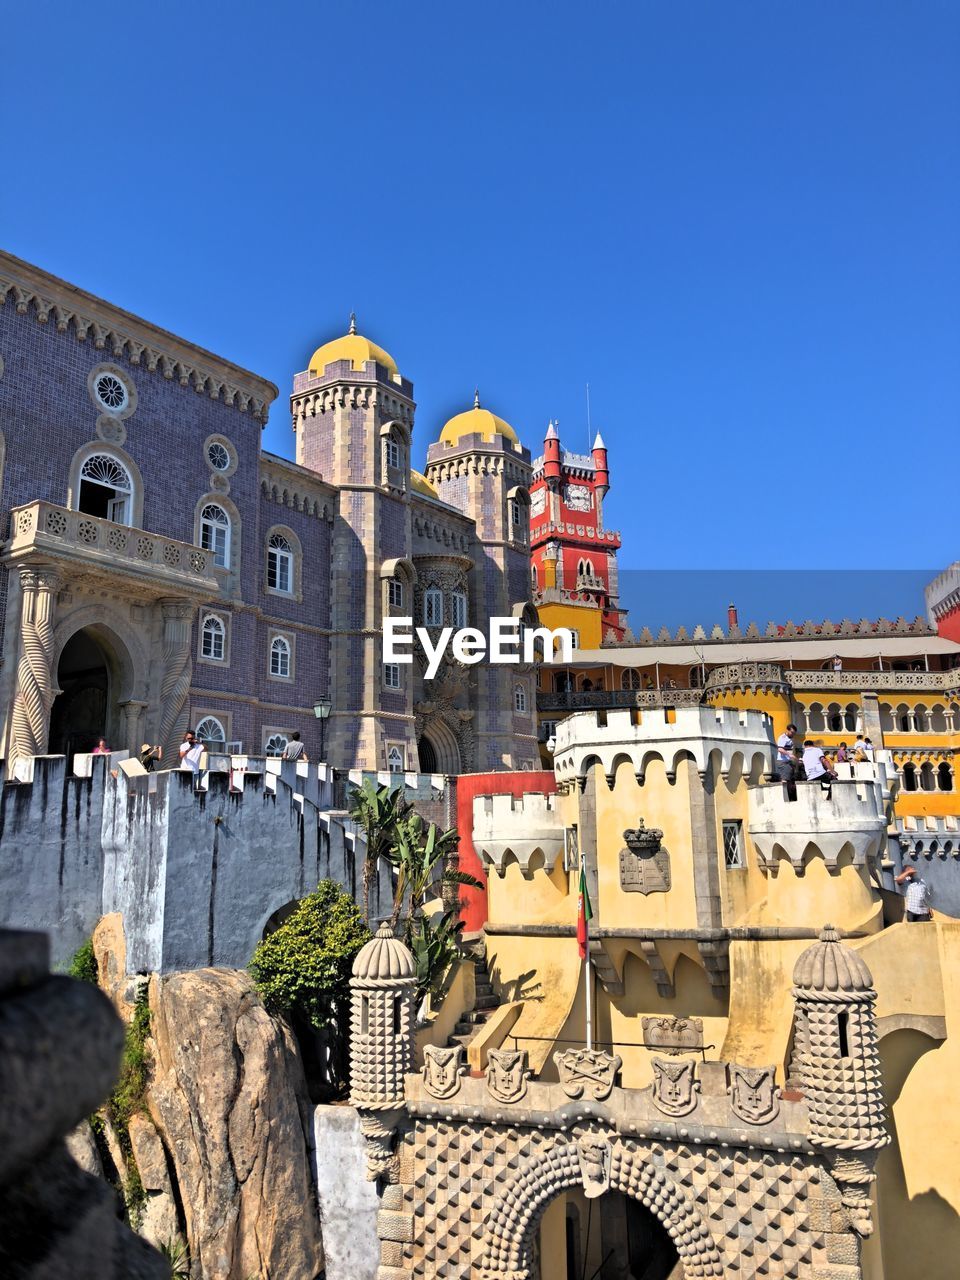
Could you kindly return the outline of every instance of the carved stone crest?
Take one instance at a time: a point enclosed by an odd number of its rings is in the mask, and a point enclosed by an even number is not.
[[[661,1111],[673,1116],[682,1116],[692,1111],[697,1106],[700,1084],[695,1075],[695,1062],[687,1060],[653,1058],[652,1063],[654,1072],[653,1091],[653,1102]]]
[[[624,839],[627,847],[620,851],[620,880],[622,891],[646,894],[668,891],[671,887],[670,854],[662,844],[663,832],[658,829],[646,829],[641,818],[638,828],[624,831]]]
[[[698,1018],[685,1018],[677,1016],[647,1017],[642,1018],[643,1040],[645,1046],[663,1051],[672,1055],[678,1055],[684,1052],[695,1051],[703,1048],[703,1021]]]
[[[583,1048],[556,1052],[553,1056],[558,1069],[561,1087],[569,1097],[576,1099],[586,1096],[598,1101],[605,1099],[611,1093],[617,1073],[623,1061],[619,1056],[608,1054],[602,1051]]]
[[[581,1137],[576,1144],[585,1198],[598,1198],[609,1189],[612,1154],[611,1146],[607,1140],[596,1135],[589,1134]]]
[[[779,1090],[776,1085],[774,1066],[753,1068],[731,1063],[729,1067],[730,1081],[728,1088],[733,1111],[740,1118],[750,1123],[759,1124],[772,1120],[779,1112]]]
[[[428,1045],[424,1049],[423,1081],[425,1090],[435,1098],[444,1099],[451,1097],[459,1090],[461,1077],[467,1069],[461,1062],[463,1048],[459,1045],[449,1047]]]
[[[488,1090],[498,1100],[505,1103],[517,1102],[525,1096],[528,1080],[532,1073],[527,1066],[527,1051],[498,1049],[491,1049],[488,1053],[488,1062],[486,1076]]]

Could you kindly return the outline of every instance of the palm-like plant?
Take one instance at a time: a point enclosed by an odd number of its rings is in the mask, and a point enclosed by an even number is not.
[[[378,786],[373,779],[365,778],[361,786],[351,789],[348,800],[348,813],[365,835],[366,851],[362,872],[362,897],[361,910],[365,921],[369,922],[370,907],[369,903],[371,882],[376,873],[381,858],[390,859],[398,824],[412,812],[412,806],[405,798],[402,787]]]

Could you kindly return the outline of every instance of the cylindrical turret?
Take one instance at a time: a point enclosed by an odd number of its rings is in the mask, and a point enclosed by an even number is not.
[[[593,445],[592,454],[595,470],[595,491],[598,501],[602,499],[609,490],[609,475],[607,457],[607,450],[600,433],[598,431]]]
[[[548,484],[559,483],[561,476],[561,451],[560,440],[554,422],[550,420],[544,441],[544,477]]]
[[[414,1007],[416,981],[414,959],[408,948],[394,936],[389,924],[384,921],[375,935],[358,953],[353,966],[351,982],[351,1103],[363,1110],[392,1110],[404,1106],[404,1075],[412,1070]]]

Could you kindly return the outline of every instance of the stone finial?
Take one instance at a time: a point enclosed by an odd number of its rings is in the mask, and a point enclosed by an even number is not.
[[[840,934],[832,925],[827,924],[820,933],[818,941],[806,949],[797,960],[792,979],[798,990],[809,992],[871,992],[873,985],[872,976],[866,964],[858,954],[841,943]]]
[[[413,956],[403,942],[396,938],[388,922],[384,921],[372,939],[362,947],[355,959],[352,970],[353,977],[368,982],[414,978],[416,973]]]
[[[348,333],[351,335],[355,335],[357,331],[356,315],[355,312],[351,312]]]
[[[479,387],[475,387],[474,401],[473,405],[474,409],[479,409],[480,407]]]

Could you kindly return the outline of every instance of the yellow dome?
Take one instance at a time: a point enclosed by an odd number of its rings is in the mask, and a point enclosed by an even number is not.
[[[517,434],[509,424],[489,411],[480,407],[479,400],[479,393],[475,393],[474,408],[455,416],[446,423],[440,434],[440,442],[456,446],[465,435],[476,434],[491,442],[497,434],[513,444],[520,443]]]
[[[308,372],[314,376],[320,376],[327,365],[338,361],[349,360],[353,370],[362,371],[365,362],[374,361],[386,369],[391,376],[397,376],[399,371],[392,357],[384,350],[361,335],[357,334],[355,317],[351,316],[350,330],[348,334],[323,345],[315,351],[309,363]]]
[[[423,474],[418,471],[411,469],[411,477],[410,484],[411,490],[422,495],[438,499],[438,495],[434,487]]]

